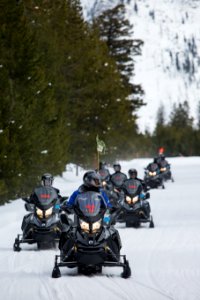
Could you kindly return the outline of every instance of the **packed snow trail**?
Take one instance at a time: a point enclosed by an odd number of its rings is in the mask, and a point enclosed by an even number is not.
[[[149,200],[156,228],[150,229],[147,224],[138,229],[126,228],[124,224],[117,224],[123,246],[120,254],[126,254],[132,270],[132,276],[129,280],[120,278],[121,268],[103,268],[102,274],[91,276],[77,275],[77,269],[60,268],[62,277],[58,279],[51,279],[51,273],[53,268],[55,254],[59,254],[59,250],[48,250],[38,251],[36,245],[28,245],[22,244],[22,252],[13,252],[13,245],[16,235],[21,232],[21,224],[23,216],[27,213],[24,208],[24,202],[20,199],[0,207],[0,283],[1,299],[8,300],[62,300],[95,300],[124,300],[200,300],[200,204],[199,194],[200,174],[200,157],[182,157],[168,159],[171,164],[175,183],[167,182],[165,190],[159,189],[150,191],[151,196]],[[82,181],[83,169],[79,176],[75,176],[75,169],[64,173],[62,178],[57,176],[53,185],[60,189],[62,195],[70,195],[72,191],[80,185]],[[127,172],[129,168],[133,167],[139,170],[139,177],[143,177],[144,168],[152,159],[136,159],[128,162],[121,162],[123,172]]]

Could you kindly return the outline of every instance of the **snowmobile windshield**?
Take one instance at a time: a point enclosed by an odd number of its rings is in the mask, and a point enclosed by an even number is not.
[[[80,194],[76,197],[75,210],[74,208],[76,215],[77,213],[78,217],[88,222],[94,222],[100,219],[104,215],[106,208],[105,202],[101,194],[93,191],[89,191]]]
[[[54,188],[50,187],[42,186],[43,187],[39,187],[34,190],[35,198],[36,201],[35,205],[40,208],[45,210],[54,205],[56,201],[58,196]]]
[[[121,187],[123,183],[126,178],[124,174],[122,173],[116,173],[111,176],[111,180],[114,185],[114,186],[119,187]]]
[[[141,193],[142,188],[141,184],[139,180],[131,179],[130,179],[124,182],[124,189],[126,194],[131,196],[133,197]]]
[[[101,181],[105,181],[109,180],[109,175],[110,175],[108,170],[106,169],[100,169],[99,172],[101,179]]]
[[[168,166],[168,165],[167,161],[164,160],[160,162],[160,167],[163,167],[161,168],[166,167]]]
[[[148,170],[149,168],[149,171],[153,172],[157,171],[158,167],[159,166],[155,163],[153,163],[149,166]]]

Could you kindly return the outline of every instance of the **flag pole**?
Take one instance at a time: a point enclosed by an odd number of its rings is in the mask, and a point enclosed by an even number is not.
[[[97,151],[97,170],[99,170],[99,162],[100,158],[99,151]]]

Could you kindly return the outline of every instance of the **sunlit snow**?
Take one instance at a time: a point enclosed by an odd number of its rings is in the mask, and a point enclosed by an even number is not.
[[[103,268],[103,274],[92,276],[77,275],[77,270],[61,268],[62,277],[58,279],[52,279],[51,274],[54,263],[55,254],[59,254],[59,250],[44,250],[38,251],[35,245],[22,245],[23,250],[19,253],[12,250],[15,237],[21,232],[21,224],[23,216],[27,213],[24,208],[24,202],[20,199],[0,207],[0,266],[1,278],[0,283],[1,299],[10,300],[54,300],[92,300],[96,299],[101,300],[168,300],[200,300],[200,204],[199,197],[200,167],[200,157],[180,157],[169,159],[175,181],[166,183],[166,189],[150,190],[151,198],[149,199],[154,220],[155,228],[149,228],[145,225],[138,229],[126,228],[124,224],[117,224],[116,227],[119,231],[122,242],[121,254],[126,254],[132,270],[132,277],[128,279],[120,278],[121,268]],[[62,195],[69,195],[82,183],[83,170],[78,170],[80,175],[76,176],[76,169],[71,165],[62,177],[55,177],[54,186],[60,189]],[[132,167],[138,169],[139,176],[143,178],[144,168],[151,159],[135,159],[127,162],[121,162],[123,172],[127,173],[128,169]]]

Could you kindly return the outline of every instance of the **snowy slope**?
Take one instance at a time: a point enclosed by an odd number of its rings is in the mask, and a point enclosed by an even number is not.
[[[120,277],[121,270],[117,268],[104,268],[101,275],[89,277],[81,275],[76,275],[76,270],[61,269],[62,277],[58,279],[52,279],[51,274],[54,262],[54,256],[57,250],[48,250],[38,251],[34,245],[22,245],[23,249],[20,253],[13,252],[12,247],[16,234],[22,232],[20,228],[22,219],[25,213],[23,201],[18,200],[0,207],[0,298],[6,300],[60,300],[92,300],[96,299],[103,300],[116,300],[120,299],[133,300],[164,300],[168,299],[179,300],[200,300],[200,201],[199,197],[200,167],[200,157],[181,157],[169,159],[175,179],[175,183],[167,182],[165,190],[152,190],[150,201],[156,227],[152,229],[144,227],[138,229],[130,228],[125,228],[123,224],[117,225],[122,241],[123,247],[121,252],[127,255],[132,269],[132,278],[125,280]],[[64,173],[62,178],[56,178],[54,186],[60,188],[62,195],[69,195],[81,182],[83,170],[77,178],[73,169]],[[127,172],[130,167],[136,167],[141,178],[143,174],[143,169],[151,159],[137,159],[127,162],[121,162],[123,171]]]
[[[144,100],[148,105],[140,109],[138,124],[141,131],[148,127],[152,131],[155,125],[155,119],[158,108],[163,103],[165,107],[167,120],[172,108],[172,104],[188,100],[191,109],[190,113],[196,120],[197,116],[197,105],[199,101],[200,75],[200,29],[199,25],[200,7],[200,1],[196,0],[126,0],[122,1],[127,5],[128,18],[134,26],[134,38],[141,38],[144,42],[143,52],[141,57],[136,58],[135,73],[134,83],[141,83],[145,92],[145,96]],[[83,6],[85,18],[89,19],[94,12],[98,13],[102,10],[110,8],[120,2],[120,0],[81,0]]]

